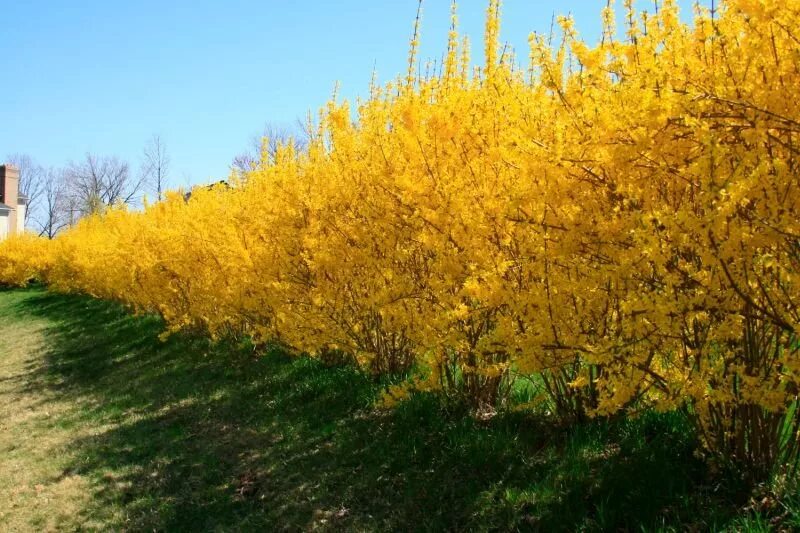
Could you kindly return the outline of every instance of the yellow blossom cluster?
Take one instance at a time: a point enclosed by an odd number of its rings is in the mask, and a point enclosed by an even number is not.
[[[5,285],[15,287],[25,287],[32,279],[39,278],[45,267],[48,254],[48,242],[27,233],[23,233],[0,242],[0,286]]]
[[[531,378],[556,416],[573,419],[631,409],[684,407],[695,418],[707,447],[762,471],[788,454],[797,454],[800,302],[800,98],[800,0],[727,0],[713,12],[698,7],[692,25],[682,23],[674,0],[661,0],[657,14],[638,13],[626,0],[624,32],[617,32],[612,7],[603,10],[603,41],[593,46],[580,39],[570,18],[560,18],[561,39],[530,35],[529,65],[522,69],[500,44],[500,1],[489,1],[483,67],[471,68],[468,43],[456,32],[455,15],[442,68],[416,76],[417,33],[413,39],[408,75],[373,91],[354,107],[333,100],[322,112],[307,149],[297,153],[291,143],[228,185],[195,190],[188,201],[178,193],[137,213],[119,208],[87,219],[46,245],[26,237],[0,244],[0,281],[19,283],[34,272],[54,289],[83,292],[163,315],[171,330],[194,329],[213,335],[249,335],[258,340],[276,338],[296,350],[313,354],[346,353],[375,374],[406,373],[414,366],[425,370],[409,387],[463,395],[477,407],[501,405],[515,376]],[[395,386],[392,400],[408,393]]]

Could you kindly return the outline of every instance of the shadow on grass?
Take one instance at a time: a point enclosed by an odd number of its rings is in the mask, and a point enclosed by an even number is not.
[[[558,432],[523,414],[502,415],[485,424],[443,409],[434,397],[417,397],[388,415],[370,409],[378,390],[368,378],[350,368],[326,368],[311,359],[290,358],[277,351],[258,357],[244,349],[178,337],[160,342],[161,321],[153,317],[133,317],[118,306],[88,298],[35,293],[17,303],[17,311],[50,320],[48,368],[40,383],[79,403],[84,409],[58,422],[64,427],[87,424],[98,429],[94,437],[74,442],[74,465],[63,474],[77,473],[95,480],[98,489],[83,519],[99,520],[112,528],[163,530],[237,529],[456,530],[547,530],[715,527],[730,517],[730,506],[705,489],[704,470],[693,456],[694,444],[682,419],[676,415],[649,415],[637,420],[595,424]]]

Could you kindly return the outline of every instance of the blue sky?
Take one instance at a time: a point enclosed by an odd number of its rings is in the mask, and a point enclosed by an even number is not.
[[[88,152],[120,156],[137,169],[144,145],[153,134],[162,135],[172,160],[170,180],[173,187],[225,178],[232,157],[246,148],[250,137],[260,131],[263,124],[292,125],[296,119],[318,109],[328,100],[337,81],[343,98],[366,94],[373,67],[383,82],[404,71],[417,1],[413,0],[260,1],[144,0],[129,2],[101,0],[0,0],[3,28],[0,40],[0,159],[11,153],[27,153],[46,166],[62,166]],[[548,32],[552,14],[572,12],[580,32],[595,40],[600,30],[599,13],[606,0],[504,0],[501,37],[523,53],[530,31]],[[449,0],[426,0],[423,11],[421,58],[438,58],[445,47],[449,22]],[[469,34],[478,60],[486,0],[462,0],[459,4],[460,31]],[[690,0],[679,0],[685,16],[690,17]],[[641,1],[640,7],[652,7],[652,1]]]

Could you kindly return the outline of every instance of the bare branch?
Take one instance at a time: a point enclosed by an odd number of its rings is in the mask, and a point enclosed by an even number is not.
[[[119,204],[131,204],[136,201],[144,186],[144,177],[135,178],[131,176],[128,163],[120,160],[116,157],[101,157],[91,153],[87,153],[83,161],[78,163],[71,163],[66,170],[65,177],[67,195],[71,201],[72,211],[70,218],[70,223],[74,222],[76,217],[98,212],[107,207]]]
[[[5,160],[19,170],[19,193],[27,198],[27,206],[25,214],[25,218],[26,226],[29,221],[32,212],[37,209],[39,200],[42,193],[45,179],[45,170],[41,165],[37,164],[33,158],[26,154],[10,154]]]
[[[298,120],[299,132],[298,128],[278,126],[274,124],[265,123],[260,134],[253,135],[250,140],[248,149],[234,157],[231,164],[231,168],[240,173],[244,173],[254,170],[263,162],[268,164],[273,162],[279,146],[292,144],[296,151],[303,151],[307,145],[311,133],[304,124]],[[266,161],[262,161],[262,156],[266,157]]]
[[[163,199],[163,194],[166,189],[168,180],[170,162],[171,161],[164,142],[160,135],[154,134],[148,142],[143,151],[143,158],[141,166],[141,176],[143,180],[156,194],[159,201]]]

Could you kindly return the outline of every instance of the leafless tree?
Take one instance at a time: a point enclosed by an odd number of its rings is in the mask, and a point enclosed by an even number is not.
[[[135,202],[142,190],[144,183],[143,177],[136,178],[131,176],[128,163],[120,160],[116,157],[103,157],[88,153],[81,162],[70,164],[66,170],[66,178],[67,194],[73,202],[78,215],[84,215],[100,211],[106,207],[122,203],[131,204]]]
[[[141,174],[145,182],[151,186],[156,193],[159,201],[161,200],[167,183],[170,162],[170,158],[167,152],[165,144],[160,135],[153,135],[144,148]]]
[[[45,177],[46,172],[42,166],[36,163],[32,157],[26,154],[11,154],[5,160],[10,164],[16,167],[19,171],[19,193],[27,197],[27,206],[25,214],[25,218],[26,226],[30,219],[31,213],[37,209],[39,200],[43,192]]]
[[[306,119],[298,118],[295,123],[297,130],[301,133],[298,137],[300,140],[300,147],[304,149],[308,146],[316,134],[316,125],[313,121],[311,114],[310,113]]]
[[[253,135],[250,139],[248,149],[233,158],[231,165],[232,169],[241,173],[256,169],[261,160],[262,149],[266,148],[266,156],[268,161],[272,162],[279,146],[291,142],[298,151],[304,149],[307,145],[307,135],[304,128],[294,128],[266,123],[260,134]],[[266,146],[262,145],[266,140]]]
[[[63,170],[49,169],[44,174],[41,196],[41,203],[33,216],[33,220],[37,227],[40,235],[52,239],[64,228],[69,224],[70,207],[69,203],[71,199],[67,193],[66,181]]]

